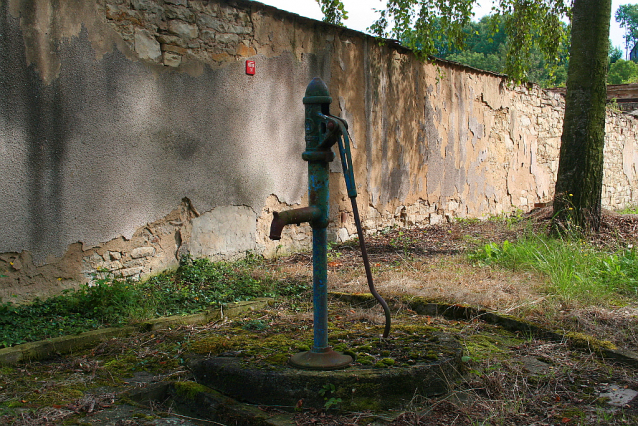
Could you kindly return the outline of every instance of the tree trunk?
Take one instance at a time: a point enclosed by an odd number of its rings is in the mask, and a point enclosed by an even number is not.
[[[565,112],[558,173],[555,189],[554,208],[554,229],[558,230],[573,226],[584,231],[598,231],[601,220],[601,201],[603,170],[603,155],[606,109],[606,77],[608,64],[609,34],[611,14],[611,0],[574,0],[573,7],[570,56],[567,82]]]

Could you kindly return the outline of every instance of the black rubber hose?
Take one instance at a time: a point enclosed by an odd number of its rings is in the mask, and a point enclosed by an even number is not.
[[[355,196],[350,198],[352,204],[353,214],[357,230],[365,270],[368,284],[371,293],[383,308],[385,315],[385,327],[383,335],[383,339],[389,336],[391,325],[391,317],[389,307],[383,298],[379,295],[374,286],[370,265],[365,245],[363,232],[361,224]]]

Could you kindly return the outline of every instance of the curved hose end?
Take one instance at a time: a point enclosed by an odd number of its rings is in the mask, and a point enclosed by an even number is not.
[[[377,300],[382,307],[384,311],[385,317],[385,326],[383,335],[383,339],[388,338],[390,332],[391,326],[391,316],[389,308],[387,304],[383,298],[374,290],[373,295]],[[375,289],[371,286],[371,290]]]
[[[386,320],[385,327],[383,335],[384,340],[385,339],[389,337],[391,326],[391,319],[389,313],[386,313]]]

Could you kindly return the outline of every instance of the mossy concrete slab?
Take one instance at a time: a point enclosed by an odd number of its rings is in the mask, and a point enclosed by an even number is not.
[[[191,381],[178,381],[176,382],[165,382],[152,384],[144,388],[132,390],[121,396],[120,405],[141,407],[150,405],[154,402],[165,405],[170,400],[171,415],[181,415],[196,419],[203,424],[211,423],[215,424],[247,426],[294,426],[300,424],[295,421],[295,411],[290,406],[288,410],[282,407],[272,410],[262,407],[240,402],[204,385]],[[360,417],[361,424],[377,425],[388,424],[402,413],[400,411],[384,412],[383,413],[361,412]]]
[[[332,398],[332,404],[349,411],[378,410],[395,409],[409,402],[415,394],[426,396],[445,394],[461,374],[462,366],[461,358],[462,348],[455,339],[440,339],[441,356],[431,362],[421,362],[415,365],[395,366],[383,368],[375,367],[352,366],[342,370],[322,371],[301,370],[288,365],[266,368],[243,363],[241,357],[227,356],[220,356],[191,361],[190,367],[196,381],[237,400],[258,404],[293,407],[302,399],[304,407],[322,408]],[[326,392],[326,387],[335,389]]]
[[[269,413],[251,405],[243,404],[212,389],[192,381],[178,381],[176,382],[164,382],[151,384],[143,388],[129,391],[122,396],[121,400],[129,404],[145,406],[155,402],[163,404],[170,400],[171,410],[176,413],[190,417],[200,419],[205,422],[211,421],[217,424],[227,424],[251,426],[294,426],[295,424],[290,413],[283,414],[279,413]]]
[[[22,361],[37,360],[43,359],[60,354],[64,354],[94,346],[106,340],[113,338],[125,336],[135,332],[138,328],[131,326],[126,327],[110,328],[95,330],[72,336],[63,336],[36,342],[32,342],[19,345],[13,347],[0,349],[0,365],[14,365]]]
[[[232,318],[248,311],[262,309],[266,307],[272,300],[271,298],[259,298],[254,300],[229,304],[224,307],[186,316],[174,316],[149,320],[133,326],[107,328],[90,331],[71,336],[64,336],[18,345],[8,348],[0,349],[0,365],[15,365],[21,362],[46,359],[57,355],[70,353],[89,348],[109,339],[127,336],[136,332],[143,332],[189,325],[203,324],[228,317]]]
[[[137,326],[140,331],[152,331],[188,325],[204,324],[215,321],[218,321],[224,318],[232,318],[240,315],[246,312],[265,308],[272,300],[272,298],[257,298],[257,299],[232,303],[216,309],[212,309],[199,313],[188,315],[178,315],[148,320],[141,323]]]
[[[617,362],[638,370],[638,353],[628,350],[616,348],[610,341],[602,341],[581,333],[571,333],[563,334],[525,320],[512,316],[460,304],[451,304],[434,301],[419,297],[409,297],[404,300],[411,310],[420,315],[439,316],[450,319],[461,320],[467,320],[478,319],[487,323],[497,325],[505,330],[527,334],[536,337],[556,341],[567,341],[572,347],[590,350],[610,361]],[[372,302],[373,296],[369,293],[359,293],[355,294],[332,292],[330,296],[350,303],[366,305]]]

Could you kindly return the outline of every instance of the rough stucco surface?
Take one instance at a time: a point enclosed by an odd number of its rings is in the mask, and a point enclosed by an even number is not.
[[[454,217],[479,217],[532,208],[534,203],[551,201],[558,160],[563,102],[561,96],[532,87],[509,87],[502,77],[445,63],[422,63],[402,47],[382,46],[363,34],[310,20],[250,1],[106,0],[97,2],[70,0],[11,0],[0,3],[0,206],[5,221],[0,239],[0,282],[0,298],[18,294],[18,300],[56,292],[88,279],[100,268],[135,278],[173,266],[183,254],[229,259],[248,249],[269,255],[309,247],[309,226],[287,226],[281,242],[267,240],[271,212],[306,203],[306,164],[299,158],[303,148],[303,95],[310,78],[320,76],[330,85],[333,112],[349,121],[362,220],[369,231],[395,225],[431,224]],[[638,125],[633,118],[610,112],[607,124],[606,162],[603,205],[614,208],[637,203]],[[331,165],[331,237],[344,240],[356,233],[337,161]],[[256,62],[257,74],[249,77],[243,70],[246,57]]]

